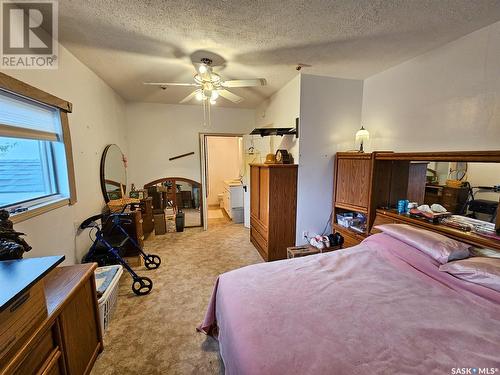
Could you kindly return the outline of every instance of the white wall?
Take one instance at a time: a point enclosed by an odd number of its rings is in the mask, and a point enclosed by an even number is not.
[[[350,137],[354,140],[354,134],[349,130],[359,128],[361,117],[361,110],[363,90],[363,82],[358,80],[351,80],[309,75],[302,74],[300,86],[300,162],[298,172],[297,224],[296,240],[298,244],[305,243],[301,232],[321,233],[324,229],[332,210],[333,178],[333,160],[335,152],[345,150],[338,146],[344,140]]]
[[[27,241],[33,246],[33,250],[26,254],[26,257],[32,257],[61,254],[65,255],[67,264],[78,262],[88,249],[89,239],[86,233],[75,237],[75,226],[88,217],[101,211],[104,201],[100,189],[99,170],[101,154],[106,144],[116,143],[126,152],[126,139],[124,131],[124,102],[113,90],[62,46],[59,46],[59,70],[2,70],[2,72],[73,103],[73,113],[69,114],[69,120],[72,140],[78,202],[74,206],[64,207],[14,225],[16,229],[28,234]]]
[[[224,133],[247,134],[254,128],[254,110],[248,109],[238,109],[219,107],[212,107],[212,125],[208,128],[203,127],[203,114],[201,105],[178,105],[147,103],[129,103],[126,108],[126,121],[127,137],[129,141],[129,183],[134,183],[139,187],[155,179],[170,176],[185,177],[201,182],[200,171],[200,133]],[[174,156],[194,151],[194,155],[171,161],[167,160]]]
[[[278,91],[259,105],[255,111],[255,127],[295,127],[296,118],[300,116],[300,76],[299,74]],[[285,149],[294,157],[294,163],[299,163],[299,139],[294,136],[272,136],[262,137],[258,135],[254,135],[244,137],[244,150],[248,151],[249,147],[254,147],[255,154],[245,154],[245,160],[247,164],[243,178],[243,183],[248,187],[244,195],[244,225],[250,228],[250,190],[249,163],[262,163],[268,153],[275,153],[277,149]]]
[[[238,137],[222,137],[212,136],[207,138],[208,154],[208,165],[207,169],[208,173],[208,180],[209,194],[207,200],[208,205],[218,205],[218,194],[223,194],[225,187],[224,181],[239,178],[241,158],[239,156],[240,150]]]
[[[260,105],[255,112],[255,127],[295,127],[296,121],[300,114],[300,76],[299,74],[278,91]],[[294,158],[297,164],[299,156],[299,139],[294,136],[276,136],[268,137],[252,136],[252,145],[261,152],[263,158],[268,153],[275,153],[277,149],[287,149]]]
[[[370,131],[371,139],[369,147],[373,150],[378,149],[413,151],[460,150],[477,150],[500,149],[500,21],[434,50],[371,77],[365,80],[362,119],[364,126]],[[347,139],[343,149],[350,147]]]

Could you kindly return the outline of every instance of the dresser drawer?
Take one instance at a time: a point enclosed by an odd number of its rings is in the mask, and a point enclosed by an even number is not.
[[[16,358],[8,367],[6,374],[24,375],[27,374],[39,374],[44,373],[55,354],[60,351],[58,347],[56,337],[54,333],[53,326],[36,337],[29,346],[24,348],[16,357]]]
[[[268,239],[268,232],[267,227],[265,227],[262,223],[257,220],[253,218],[251,218],[251,226],[255,231],[259,233],[262,238],[267,241]]]
[[[60,351],[58,350],[54,352],[47,365],[39,374],[42,375],[60,375],[64,374],[64,372],[61,367],[61,359],[62,355]]]
[[[251,227],[250,232],[252,243],[256,244],[260,249],[261,250],[266,254],[268,253],[268,245],[267,240],[266,240],[260,235],[258,231],[256,231],[254,227]]]
[[[344,240],[344,244],[343,244],[342,248],[347,248],[358,245],[358,244],[362,242],[366,237],[352,232],[349,229],[336,226],[334,231],[339,233],[343,236]]]
[[[43,281],[39,281],[26,292],[19,297],[7,307],[4,311],[0,312],[0,362],[6,362],[12,357],[12,353],[19,349],[24,342],[47,316],[47,312]]]

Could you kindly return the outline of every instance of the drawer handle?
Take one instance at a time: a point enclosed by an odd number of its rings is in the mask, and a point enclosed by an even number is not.
[[[29,292],[19,298],[11,307],[10,310],[10,312],[14,312],[16,310],[27,301],[30,296],[30,294]]]

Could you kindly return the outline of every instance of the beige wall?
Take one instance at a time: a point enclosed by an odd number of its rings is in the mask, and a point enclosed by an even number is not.
[[[365,80],[362,117],[364,126],[370,131],[371,140],[368,145],[369,149],[416,151],[500,149],[500,22],[491,25],[371,77]],[[353,138],[343,140],[342,146],[343,150],[352,148],[355,128],[350,129]]]
[[[363,82],[359,80],[352,80],[302,74],[301,78],[300,115],[300,160],[298,172],[297,221],[296,240],[298,244],[304,243],[302,232],[320,233],[324,230],[332,209],[333,181],[333,159],[336,152],[344,150],[337,146],[342,137],[351,137],[350,129],[358,129],[361,119],[361,108],[363,92]]]
[[[269,98],[262,102],[255,111],[255,127],[295,127],[296,121],[300,114],[300,74],[296,74],[298,75],[290,81],[284,86]],[[251,136],[247,142],[246,149],[251,145],[261,153],[262,158],[265,158],[266,154],[271,153],[275,153],[277,149],[287,149],[294,159],[297,164],[299,160],[299,139],[294,136],[273,136],[269,137]]]
[[[2,70],[2,72],[73,103],[73,113],[68,114],[72,140],[78,202],[73,206],[66,206],[15,225],[17,230],[27,233],[27,241],[33,246],[33,250],[26,254],[27,257],[33,257],[62,254],[66,256],[66,263],[76,263],[88,249],[90,242],[87,233],[76,236],[76,228],[84,219],[101,211],[104,203],[100,188],[99,171],[101,154],[107,144],[114,143],[118,144],[126,155],[127,145],[125,133],[124,101],[103,81],[62,46],[59,46],[59,68],[55,70]]]
[[[212,108],[212,125],[208,128],[203,126],[203,114],[201,105],[178,105],[147,103],[129,103],[126,108],[126,129],[129,142],[129,183],[134,182],[137,187],[156,179],[169,176],[186,177],[201,182],[200,143],[200,133],[218,133],[247,134],[254,128],[254,110],[217,107]],[[167,160],[171,157],[193,151],[194,155],[171,161]]]
[[[209,194],[207,200],[208,205],[218,205],[218,194],[223,193],[224,191],[224,180],[239,178],[241,164],[240,151],[238,143],[238,137],[218,137],[212,136],[207,138],[208,154],[208,182]]]

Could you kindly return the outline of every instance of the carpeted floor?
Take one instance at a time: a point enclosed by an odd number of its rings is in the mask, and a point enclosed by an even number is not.
[[[110,374],[223,374],[223,365],[220,359],[216,340],[196,332],[195,327],[202,321],[216,277],[221,273],[247,265],[263,261],[249,240],[249,231],[241,225],[228,223],[226,219],[209,220],[209,230],[205,232],[200,228],[187,229],[184,233],[171,233],[160,236],[153,236],[145,242],[146,252],[158,254],[162,259],[162,265],[156,270],[149,271],[142,267],[137,268],[138,274],[150,277],[154,283],[153,291],[148,296],[136,297],[130,289],[131,279],[128,273],[121,278],[117,310],[104,337],[105,349],[99,357],[92,371],[92,375]]]

